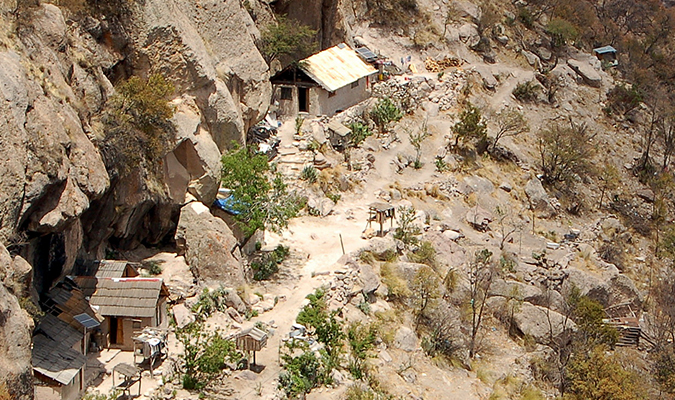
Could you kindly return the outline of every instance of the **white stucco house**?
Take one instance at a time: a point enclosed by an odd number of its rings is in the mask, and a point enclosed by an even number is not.
[[[279,106],[277,113],[280,117],[291,118],[303,114],[314,116],[324,115],[331,116],[365,100],[370,96],[371,86],[371,76],[377,73],[376,69],[362,60],[355,51],[345,44],[341,43],[333,47],[329,48],[287,67],[270,78],[274,88],[273,103]]]

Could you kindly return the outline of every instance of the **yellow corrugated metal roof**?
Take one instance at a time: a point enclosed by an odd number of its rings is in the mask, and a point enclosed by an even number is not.
[[[345,44],[343,43],[322,51],[303,60],[299,64],[300,68],[325,89],[329,91],[334,91],[358,80],[359,79],[377,72],[375,68],[367,64],[359,57],[355,51]]]

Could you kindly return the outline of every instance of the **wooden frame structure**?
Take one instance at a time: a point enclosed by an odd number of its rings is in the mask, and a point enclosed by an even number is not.
[[[253,365],[256,365],[256,352],[262,350],[262,348],[266,346],[268,337],[267,333],[255,327],[253,327],[239,333],[235,338],[235,342],[237,350],[245,351],[248,353],[253,352]]]
[[[122,390],[122,392],[127,398],[131,397],[130,389],[134,384],[138,382],[138,397],[141,393],[141,373],[136,367],[129,364],[124,363],[120,363],[113,367],[112,375],[113,381],[113,387],[116,389]],[[115,382],[115,372],[116,372],[124,377],[124,379],[120,384],[116,385]]]
[[[394,206],[386,203],[381,203],[377,202],[369,205],[369,213],[367,222],[366,229],[371,227],[373,222],[379,223],[380,227],[378,232],[378,236],[383,236],[384,234],[383,225],[388,218],[390,221],[390,229],[393,228],[393,222],[395,218],[395,210]]]

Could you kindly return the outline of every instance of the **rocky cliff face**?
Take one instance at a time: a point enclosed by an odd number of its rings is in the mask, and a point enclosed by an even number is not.
[[[0,241],[14,245],[36,268],[36,287],[43,289],[72,266],[77,256],[101,257],[109,243],[121,248],[132,248],[141,243],[154,244],[171,237],[187,192],[209,205],[214,199],[220,177],[219,157],[232,141],[243,143],[246,130],[266,113],[271,93],[267,66],[253,42],[259,34],[249,15],[236,0],[206,2],[199,7],[176,1],[148,1],[120,7],[110,16],[97,9],[65,10],[51,4],[37,5],[3,1],[2,17],[6,27],[0,49],[0,95],[6,100],[0,103],[0,157],[5,160],[0,167]],[[175,141],[163,162],[163,173],[158,182],[142,170],[134,170],[122,177],[107,169],[99,148],[105,133],[97,118],[114,92],[114,83],[131,75],[145,76],[160,72],[175,85]]]
[[[173,238],[180,210],[188,193],[208,205],[214,200],[220,178],[220,155],[233,141],[244,143],[246,130],[265,115],[271,94],[268,69],[253,40],[260,34],[238,0],[208,1],[199,5],[179,1],[111,2],[99,9],[86,2],[68,2],[70,9],[29,1],[0,1],[0,201],[0,240],[15,254],[21,254],[34,268],[32,284],[39,292],[48,289],[53,282],[70,271],[77,257],[102,258],[107,247],[130,249],[142,243],[153,245]],[[115,92],[114,84],[132,75],[147,76],[158,72],[174,83],[175,135],[157,176],[137,167],[120,177],[100,150],[106,133],[98,118]],[[30,346],[1,338],[17,335],[29,342],[30,331],[13,291],[0,286],[0,343],[15,347],[2,349],[1,359],[13,360],[5,376],[22,382],[30,378]]]

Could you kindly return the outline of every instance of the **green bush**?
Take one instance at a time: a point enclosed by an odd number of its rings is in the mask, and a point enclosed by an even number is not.
[[[465,143],[469,140],[472,140],[476,142],[486,142],[487,138],[487,126],[479,109],[470,103],[468,103],[466,107],[459,116],[459,120],[452,128],[452,130],[455,135],[455,147],[457,147],[460,140]]]
[[[218,376],[225,367],[225,362],[238,362],[243,356],[236,350],[234,342],[225,338],[218,332],[206,332],[201,323],[195,322],[182,329],[176,329],[176,337],[183,346],[185,352],[180,356],[184,364],[182,383],[184,388],[191,390],[204,388]]]
[[[564,45],[569,41],[573,41],[577,38],[578,34],[576,27],[566,20],[559,18],[553,18],[547,25],[546,32],[550,34],[552,38],[552,43],[554,47],[560,47]]]
[[[368,137],[372,135],[372,131],[369,126],[364,124],[360,122],[355,122],[350,124],[351,134],[351,147],[357,147]]]
[[[232,195],[235,200],[232,207],[239,213],[234,216],[247,237],[259,230],[269,229],[278,232],[287,227],[290,219],[295,217],[303,204],[295,194],[287,192],[287,186],[278,172],[274,177],[269,177],[270,167],[267,155],[257,153],[254,148],[240,148],[236,147],[222,157],[222,180],[223,186],[232,190]]]
[[[420,228],[415,223],[416,210],[411,206],[406,207],[402,206],[397,209],[398,216],[397,220],[398,226],[395,231],[394,238],[402,241],[407,246],[418,243],[417,237],[420,233]]]
[[[279,266],[286,258],[290,253],[289,248],[280,244],[270,253],[263,255],[260,261],[252,262],[251,267],[254,272],[253,278],[257,281],[270,279],[269,278],[274,274],[278,272]]]
[[[308,26],[301,24],[297,21],[292,21],[283,16],[279,16],[276,24],[271,24],[262,29],[261,35],[260,48],[261,52],[268,63],[275,59],[286,56],[296,60],[302,59],[312,54],[317,49],[316,37],[317,31],[313,30]]]
[[[313,165],[308,165],[303,168],[303,169],[300,175],[300,179],[309,183],[312,184],[316,182],[318,178],[318,172],[316,169]]]
[[[384,133],[388,132],[388,125],[392,122],[397,122],[403,117],[403,113],[401,111],[389,98],[386,97],[379,100],[375,107],[371,110],[370,115],[378,128],[379,133]]]
[[[517,84],[512,93],[516,99],[522,102],[536,102],[540,91],[541,90],[539,85],[533,81],[529,81]]]

